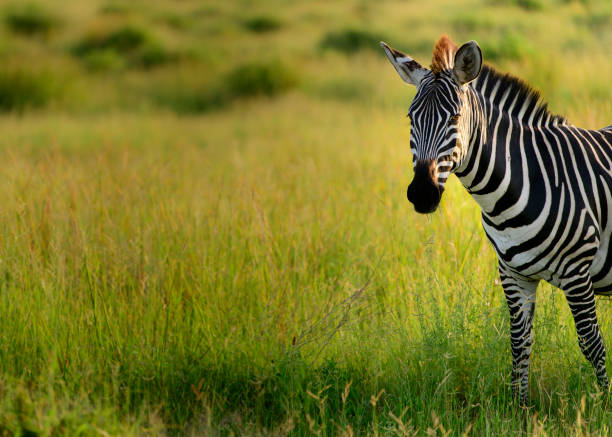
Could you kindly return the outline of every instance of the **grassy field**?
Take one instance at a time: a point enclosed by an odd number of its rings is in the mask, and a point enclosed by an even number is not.
[[[447,32],[457,41],[478,40],[489,63],[516,74],[540,89],[552,108],[580,126],[598,128],[612,123],[611,57],[612,9],[604,0],[338,1],[89,1],[2,4],[0,8],[0,151],[0,230],[0,435],[539,435],[610,435],[612,410],[579,350],[571,315],[561,291],[542,283],[539,292],[531,375],[532,407],[522,410],[512,403],[509,381],[511,367],[508,314],[492,251],[481,228],[477,206],[453,177],[437,214],[418,216],[404,197],[411,175],[407,108],[415,90],[404,86],[376,44],[380,38],[428,64],[436,37]],[[596,303],[605,341],[612,348],[612,302],[602,299]]]

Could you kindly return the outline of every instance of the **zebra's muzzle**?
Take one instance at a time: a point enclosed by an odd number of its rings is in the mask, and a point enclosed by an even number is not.
[[[428,160],[426,161],[417,161],[414,171],[414,177],[407,190],[407,195],[408,199],[414,206],[416,212],[424,214],[431,213],[435,211],[439,205],[443,189],[437,182],[436,165],[435,161]]]

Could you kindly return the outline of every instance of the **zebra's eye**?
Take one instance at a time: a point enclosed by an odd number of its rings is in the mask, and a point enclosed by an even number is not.
[[[452,116],[451,116],[449,120],[449,124],[453,124],[457,122],[460,116],[460,114],[456,114]]]

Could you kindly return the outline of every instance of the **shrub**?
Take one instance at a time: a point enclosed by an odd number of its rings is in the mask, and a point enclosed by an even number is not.
[[[526,10],[540,10],[544,8],[544,5],[541,0],[515,0],[516,5]]]
[[[182,83],[166,86],[153,88],[151,93],[155,102],[161,106],[170,108],[177,113],[186,114],[192,114],[205,112],[226,106],[232,99],[220,88],[208,88],[198,85],[197,86]]]
[[[13,111],[22,112],[27,109],[44,107],[57,95],[58,91],[54,77],[48,72],[35,73],[31,71],[19,68],[15,69],[7,68],[9,69],[0,69],[0,111],[6,112]]]
[[[150,93],[154,101],[161,106],[170,108],[178,113],[198,113],[222,108],[239,98],[259,96],[274,96],[286,91],[297,85],[298,81],[297,76],[279,61],[265,63],[261,62],[245,64],[236,68],[223,77],[215,84],[204,84],[200,81],[194,82],[193,74],[186,76],[174,78],[171,82],[154,86]]]
[[[179,58],[178,54],[167,50],[160,42],[150,42],[142,47],[132,61],[132,64],[146,69],[155,67],[164,64],[175,61]]]
[[[148,33],[138,27],[126,26],[114,30],[108,33],[103,32],[91,33],[88,35],[75,46],[74,50],[77,55],[86,54],[96,50],[114,50],[120,53],[129,53],[141,47],[151,39]]]
[[[281,26],[281,22],[277,19],[272,17],[266,16],[256,16],[258,17],[253,17],[243,22],[243,24],[246,29],[252,32],[261,33],[273,31],[279,29]]]
[[[484,41],[481,47],[483,52],[483,56],[485,60],[491,60],[496,61],[504,59],[513,60],[517,60],[522,59],[533,53],[533,49],[529,42],[519,35],[512,32],[505,32],[498,38]]]
[[[236,97],[262,95],[273,96],[283,92],[293,87],[297,84],[297,78],[294,72],[290,70],[281,63],[277,61],[269,63],[250,63],[242,65],[234,69],[225,77],[224,84],[229,95]]]
[[[540,10],[544,8],[543,0],[493,0],[491,1],[493,4],[504,5],[511,5],[519,7],[526,10]]]
[[[332,49],[347,54],[351,54],[364,49],[380,50],[379,43],[380,41],[385,39],[382,35],[363,30],[355,29],[346,29],[339,31],[327,33],[322,39],[319,46],[323,49]]]
[[[114,52],[119,57],[123,57],[125,65],[138,67],[149,68],[168,62],[176,58],[175,54],[168,52],[160,42],[143,29],[128,25],[105,32],[99,32],[91,33],[84,37],[73,49],[74,54],[83,58],[87,64],[91,64],[91,60],[109,58],[113,57],[108,53]]]
[[[12,6],[6,11],[4,19],[6,25],[11,32],[27,35],[39,35],[46,36],[60,25],[60,21],[57,17],[53,15],[47,10],[36,4],[27,4],[19,6]]]
[[[117,71],[123,69],[125,66],[125,58],[119,54],[115,50],[109,49],[105,49],[103,50],[95,50],[88,53],[83,56],[83,60],[85,64],[90,70],[99,71],[111,71],[109,70]]]

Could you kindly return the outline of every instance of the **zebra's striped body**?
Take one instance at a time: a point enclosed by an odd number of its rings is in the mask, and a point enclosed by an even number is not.
[[[539,281],[544,280],[563,289],[576,323],[580,347],[586,357],[594,366],[601,386],[608,387],[605,365],[605,351],[595,313],[594,294],[612,294],[612,249],[609,244],[612,231],[612,131],[608,128],[597,131],[581,129],[550,113],[534,91],[521,81],[482,65],[480,49],[473,41],[458,49],[444,36],[435,47],[432,71],[425,69],[405,55],[382,44],[389,58],[404,80],[417,86],[417,93],[408,112],[412,122],[411,145],[415,167],[415,177],[408,190],[408,196],[418,212],[431,212],[437,207],[448,176],[454,172],[481,208],[483,227],[498,256],[499,273],[510,310],[513,363],[513,385],[522,403],[528,400],[528,372],[536,289]]]
[[[511,98],[513,88],[507,87],[501,92],[495,84],[505,80],[486,66],[473,87],[486,126],[479,127],[488,136],[470,147],[462,166],[454,172],[482,209],[482,224],[500,259],[506,267],[526,277],[538,280],[545,280],[558,287],[568,273],[587,266],[596,293],[607,294],[612,293],[612,251],[609,245],[612,226],[612,130],[591,131],[572,126],[555,116],[543,113],[544,120],[533,121],[532,116],[537,109],[528,99],[518,103],[518,92]],[[517,116],[508,116],[508,108],[514,105],[518,110]]]

